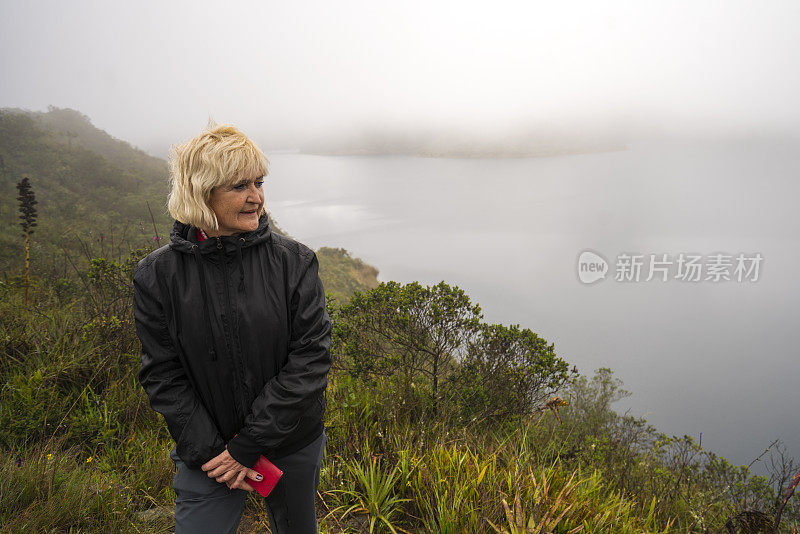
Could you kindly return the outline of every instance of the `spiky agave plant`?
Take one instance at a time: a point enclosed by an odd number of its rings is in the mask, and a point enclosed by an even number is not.
[[[395,519],[400,511],[400,504],[409,501],[396,495],[395,486],[401,474],[396,467],[387,469],[380,465],[374,456],[361,462],[357,460],[347,462],[346,467],[355,484],[353,489],[331,490],[335,492],[339,492],[354,498],[357,502],[346,509],[342,515],[342,519],[350,513],[361,513],[369,515],[369,533],[380,532],[384,527],[394,534],[406,531],[397,525]],[[343,509],[346,505],[335,508],[334,512]]]
[[[549,534],[561,523],[574,507],[574,501],[567,505],[566,502],[583,480],[574,481],[578,471],[576,469],[553,500],[550,496],[553,470],[549,478],[543,467],[541,479],[537,481],[537,477],[531,467],[530,472],[530,483],[533,490],[535,501],[532,505],[532,510],[526,510],[522,503],[521,491],[518,487],[515,494],[513,511],[505,499],[501,499],[508,525],[507,529],[502,528],[487,520],[494,530],[500,534]],[[575,534],[583,530],[583,524],[570,530],[566,534]]]

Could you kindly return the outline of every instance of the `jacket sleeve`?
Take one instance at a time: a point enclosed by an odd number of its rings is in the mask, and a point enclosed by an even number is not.
[[[207,411],[197,397],[171,340],[162,306],[158,298],[158,284],[152,269],[142,268],[141,263],[136,269],[133,276],[134,288],[134,315],[136,331],[142,347],[141,358],[142,363],[138,376],[140,382],[148,396],[152,408],[163,415],[169,431],[176,444],[176,453],[189,468],[199,469],[201,465],[225,450],[225,444]]]
[[[301,263],[300,278],[290,300],[291,326],[288,360],[276,376],[269,381],[254,400],[245,421],[245,425],[227,445],[230,455],[244,466],[252,467],[260,455],[284,445],[294,429],[299,425],[301,417],[324,393],[327,386],[327,374],[331,366],[330,346],[331,322],[325,306],[325,294],[319,274],[319,264],[315,253],[310,250]]]

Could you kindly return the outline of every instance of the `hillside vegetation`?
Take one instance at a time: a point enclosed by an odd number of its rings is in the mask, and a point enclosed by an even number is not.
[[[318,502],[321,532],[505,533],[567,533],[768,532],[797,467],[783,455],[780,443],[769,452],[776,465],[774,480],[758,477],[699,446],[691,437],[666,437],[641,419],[616,414],[611,405],[627,394],[609,369],[600,369],[591,377],[579,376],[555,351],[555,347],[526,328],[484,323],[480,310],[461,289],[442,283],[432,287],[391,282],[354,295],[347,304],[328,303],[334,328],[325,425],[329,431]],[[0,532],[171,532],[174,495],[170,486],[175,469],[167,454],[174,445],[160,416],[153,412],[136,378],[140,350],[132,322],[130,271],[144,249],[121,264],[97,259],[74,286],[35,280],[30,306],[24,306],[22,285],[14,278],[0,284]],[[266,532],[267,516],[262,501],[251,495],[240,532]],[[796,534],[800,513],[796,495],[785,506],[780,532]]]

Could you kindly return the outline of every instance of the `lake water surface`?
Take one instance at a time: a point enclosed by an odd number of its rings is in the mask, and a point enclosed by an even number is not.
[[[526,326],[554,345],[557,353],[588,376],[598,367],[610,367],[633,395],[615,405],[616,410],[642,416],[666,434],[702,436],[703,445],[739,464],[747,464],[778,436],[800,460],[800,356],[797,345],[800,328],[800,210],[800,142],[787,140],[745,141],[638,142],[619,152],[522,159],[436,159],[390,156],[333,157],[292,154],[271,155],[271,172],[265,185],[268,208],[282,227],[310,247],[342,247],[380,269],[379,279],[433,284],[443,280],[464,289],[482,307],[486,321]],[[680,253],[700,255],[705,262],[713,254],[762,256],[757,281],[679,281],[673,264],[668,281],[646,280],[650,253],[674,261]],[[577,276],[578,255],[587,248],[608,259],[610,270],[605,279],[587,286]],[[640,281],[616,281],[614,275],[618,254],[644,254],[644,265]]]

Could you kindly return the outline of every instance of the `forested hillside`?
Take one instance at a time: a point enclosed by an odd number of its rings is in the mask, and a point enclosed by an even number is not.
[[[31,267],[33,272],[47,277],[62,277],[88,264],[89,258],[98,257],[119,261],[123,260],[131,249],[167,243],[172,220],[164,208],[168,185],[166,163],[93,126],[89,118],[75,110],[51,108],[46,112],[32,112],[16,109],[0,109],[0,269],[7,274],[18,272],[24,265],[23,241],[20,236],[16,185],[25,175],[29,178],[37,200],[38,222],[31,241]],[[324,249],[319,250],[326,289],[338,298],[347,298],[356,289],[364,290],[377,286],[377,270],[350,256],[345,250]],[[283,234],[287,233],[271,219],[272,228]]]
[[[33,237],[31,259],[34,272],[64,274],[69,261],[79,262],[87,254],[116,258],[126,255],[128,249],[151,243],[156,232],[163,237],[169,230],[170,222],[163,206],[167,187],[165,162],[147,155],[93,127],[88,118],[72,110],[52,109],[46,113],[33,113],[4,108],[0,113],[0,241],[3,251],[0,255],[0,266],[4,271],[21,266],[22,242],[19,237],[15,184],[24,176],[29,177],[38,202],[38,225]],[[149,214],[147,204],[152,208],[153,220]]]

